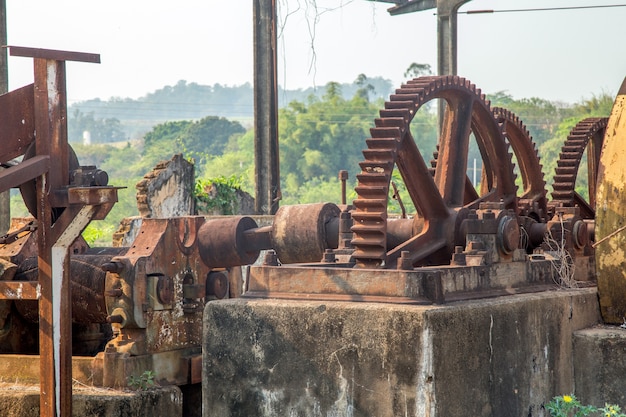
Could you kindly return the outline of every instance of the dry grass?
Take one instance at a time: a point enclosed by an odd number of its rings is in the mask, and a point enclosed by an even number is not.
[[[567,231],[564,226],[562,215],[559,212],[559,216],[561,223],[560,232],[558,236],[554,236],[549,231],[544,240],[548,249],[546,252],[550,255],[550,260],[555,271],[553,278],[556,284],[562,288],[579,288],[579,282],[575,278],[575,269],[574,260],[566,248],[566,235]]]

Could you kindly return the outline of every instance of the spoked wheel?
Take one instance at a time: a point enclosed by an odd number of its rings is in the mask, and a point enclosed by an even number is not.
[[[365,159],[360,164],[362,171],[357,178],[353,233],[354,258],[358,267],[393,267],[402,252],[406,251],[413,266],[449,260],[455,245],[458,244],[460,224],[469,209],[478,208],[481,202],[500,202],[504,209],[516,209],[516,188],[510,154],[498,123],[493,116],[488,102],[475,86],[463,78],[455,76],[419,77],[404,85],[393,94],[380,113],[363,152]],[[388,195],[391,175],[395,166],[400,172],[417,211],[413,226],[414,236],[395,247],[388,248],[386,236]],[[426,165],[410,132],[410,122],[422,106],[434,99],[443,99],[447,105],[441,129],[437,162],[433,176]],[[475,191],[469,182],[466,173],[470,136],[473,132],[483,160],[483,171],[480,192]]]
[[[37,193],[35,180],[33,180],[22,184],[19,188],[25,205],[31,215],[36,218],[37,216]],[[78,169],[80,165],[76,154],[72,147],[68,146],[69,171],[70,173],[74,170]],[[35,143],[32,143],[24,154],[23,160],[30,159],[36,155]],[[53,218],[58,218],[63,211],[63,208],[53,208]],[[71,183],[71,179],[69,177],[67,183]]]
[[[600,155],[608,121],[608,118],[587,118],[578,123],[570,133],[561,151],[554,178],[551,207],[579,207],[581,217],[585,219],[595,219],[595,207],[596,185],[598,174],[598,167],[600,159]],[[576,191],[576,181],[580,164],[585,150],[587,151],[588,201]]]

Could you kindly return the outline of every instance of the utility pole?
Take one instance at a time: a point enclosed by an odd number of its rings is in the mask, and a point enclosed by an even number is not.
[[[0,193],[0,235],[4,234],[9,230],[11,217],[10,210],[10,191],[7,191]],[[8,92],[8,53],[7,48],[0,47],[0,94],[4,94]],[[0,0],[0,46],[7,45],[7,25],[6,4],[6,0]]]
[[[277,24],[276,20],[277,12],[276,0],[253,0],[254,50],[254,108],[255,120],[254,124],[255,144],[255,209],[258,214],[275,214],[278,208],[278,204],[281,196],[280,187],[278,132],[277,75]]]
[[[388,10],[391,16],[433,9],[437,8],[437,48],[438,54],[437,71],[438,75],[457,75],[457,12],[460,7],[471,0],[369,0],[374,1],[397,4]],[[446,106],[444,101],[440,99],[439,106],[439,126],[441,127]]]
[[[391,16],[433,9],[437,9],[437,36],[438,58],[438,75],[457,75],[457,12],[460,7],[471,0],[368,0],[373,1],[396,4],[387,10]]]

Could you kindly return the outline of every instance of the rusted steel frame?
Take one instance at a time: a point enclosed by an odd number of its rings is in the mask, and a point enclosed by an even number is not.
[[[65,60],[74,60],[86,62],[99,62],[99,55],[18,47],[10,47],[10,55],[34,57],[34,79],[32,112],[28,112],[28,99],[24,99],[21,110],[25,111],[24,118],[33,115],[36,137],[36,161],[41,161],[43,157],[49,157],[49,170],[36,178],[36,216],[38,220],[38,260],[40,295],[39,303],[41,392],[40,397],[40,415],[46,417],[68,416],[72,414],[71,324],[71,314],[68,248],[92,218],[95,210],[93,206],[75,207],[71,210],[66,209],[64,219],[78,210],[75,218],[53,224],[53,205],[50,197],[56,190],[66,188],[69,184],[69,148],[67,140],[67,117],[65,79]],[[30,129],[26,129],[28,137]]]
[[[0,162],[5,162],[24,154],[29,146],[34,140],[34,119],[25,115],[33,115],[34,97],[34,87],[32,83],[26,86],[6,94],[0,95],[0,108],[2,108],[0,115],[0,140],[2,144],[2,149],[0,149]]]
[[[444,97],[448,103],[441,128],[441,138],[439,142],[439,153],[435,178],[437,184],[445,203],[449,207],[459,207],[463,205],[467,167],[467,156],[469,149],[469,138],[471,130],[471,125],[473,105],[473,97],[466,98],[455,95],[448,97]]]
[[[41,380],[42,395],[41,406],[47,400],[43,398],[44,382],[53,392],[47,391],[48,396],[47,402],[54,396],[54,410],[49,401],[46,415],[42,408],[41,416],[59,417],[71,415],[72,405],[72,375],[71,296],[69,247],[91,220],[95,210],[95,206],[84,206],[60,236],[51,249],[51,278],[48,282],[49,295],[51,295],[51,315],[47,317],[41,314],[41,307],[44,291],[40,300],[40,352],[44,352],[44,347],[41,341],[42,322],[51,316],[53,327],[47,342],[52,344],[53,366],[51,370],[42,355],[41,367],[43,377],[45,368],[46,372],[54,371],[53,379],[47,381]],[[40,281],[42,290],[45,285]],[[48,325],[43,325],[46,331]]]
[[[41,293],[41,289],[39,283],[35,281],[0,281],[0,300],[38,300]]]
[[[39,223],[38,234],[38,254],[39,280],[41,287],[41,297],[39,301],[40,321],[40,365],[41,381],[40,410],[42,417],[57,417],[71,415],[71,379],[71,310],[69,288],[69,259],[60,252],[64,246],[54,247],[56,241],[52,235],[52,206],[48,196],[50,191],[66,186],[69,177],[66,117],[65,76],[65,62],[35,58],[34,63],[35,96],[34,111],[36,131],[36,155],[50,155],[50,172],[37,178],[37,218]]]
[[[39,59],[61,61],[71,61],[95,63],[100,63],[100,54],[69,51],[45,49],[27,47],[13,46],[9,46],[10,54],[12,56],[29,57]]]
[[[0,172],[0,192],[14,188],[28,181],[30,181],[42,175],[48,171],[50,166],[50,159],[48,155],[38,155],[12,167],[1,171]]]

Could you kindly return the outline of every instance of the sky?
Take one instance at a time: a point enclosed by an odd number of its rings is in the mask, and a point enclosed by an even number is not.
[[[244,0],[130,0],[89,1],[81,0],[7,0],[8,45],[100,53],[102,64],[71,62],[67,64],[68,103],[95,98],[137,98],[180,80],[206,85],[240,85],[253,80],[252,2]],[[626,7],[526,12],[500,12],[488,14],[458,14],[458,74],[470,80],[486,93],[505,91],[516,99],[532,97],[572,103],[603,93],[616,94],[626,74]],[[369,77],[382,76],[398,86],[404,81],[404,72],[412,62],[429,64],[436,71],[436,16],[433,10],[394,16],[386,11],[392,4],[362,0],[276,0],[278,4],[279,46],[278,69],[279,84],[288,89],[323,87],[328,81],[353,82],[361,72]],[[472,0],[461,7],[460,12],[489,9],[501,10],[626,4],[626,0]],[[9,57],[9,88],[14,89],[32,82],[32,62],[29,58]]]

